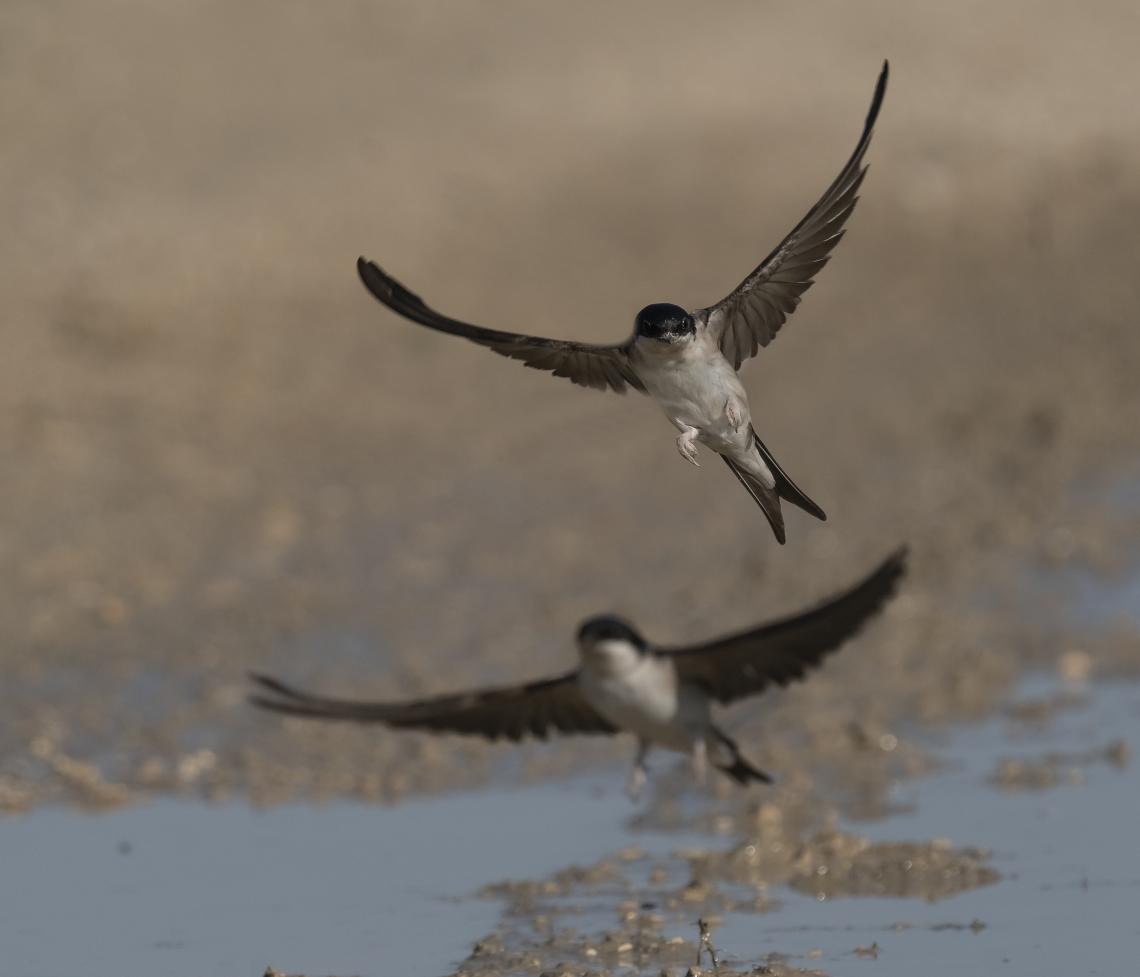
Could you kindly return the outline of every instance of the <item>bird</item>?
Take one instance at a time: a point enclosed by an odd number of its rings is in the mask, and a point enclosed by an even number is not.
[[[360,701],[309,694],[266,674],[250,674],[256,689],[248,697],[253,705],[285,716],[342,721],[518,741],[528,736],[544,740],[551,734],[634,734],[638,747],[626,789],[636,800],[647,780],[647,758],[653,746],[688,754],[696,778],[703,781],[708,763],[739,784],[772,783],[771,777],[746,759],[733,739],[712,718],[713,702],[727,704],[797,680],[855,636],[890,600],[906,570],[907,550],[902,546],[860,582],[807,611],[701,643],[677,647],[660,647],[649,642],[629,621],[609,613],[585,619],[577,633],[578,667],[564,674],[528,682],[395,702]]]
[[[679,433],[675,443],[682,457],[699,468],[697,442],[716,452],[761,508],[779,544],[786,541],[781,499],[824,521],[826,514],[783,470],[755,431],[747,395],[737,374],[743,363],[772,341],[842,239],[867,169],[863,162],[886,90],[890,64],[884,62],[858,144],[835,180],[780,244],[727,296],[711,306],[690,311],[671,303],[651,303],[636,315],[633,335],[621,343],[605,345],[537,337],[474,325],[442,315],[372,261],[359,257],[356,270],[368,291],[388,308],[420,325],[466,339],[582,386],[624,394],[630,388],[653,397]]]

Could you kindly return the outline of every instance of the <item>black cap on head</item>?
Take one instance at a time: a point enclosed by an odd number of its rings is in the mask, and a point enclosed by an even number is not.
[[[638,313],[635,324],[636,334],[642,337],[670,341],[695,332],[695,325],[691,316],[681,307],[668,303],[656,303],[647,306]]]
[[[598,615],[590,618],[583,622],[578,631],[578,641],[580,645],[594,644],[603,641],[625,641],[641,649],[647,648],[647,642],[626,619],[613,615]]]

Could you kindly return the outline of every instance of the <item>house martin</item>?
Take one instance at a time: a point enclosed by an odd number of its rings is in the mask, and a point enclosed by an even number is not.
[[[680,433],[676,442],[681,456],[699,467],[696,442],[717,452],[762,509],[779,543],[786,542],[781,499],[824,521],[826,513],[787,476],[755,431],[747,395],[737,373],[743,362],[772,341],[841,240],[867,168],[863,162],[886,89],[889,66],[884,62],[859,142],[843,169],[817,202],[785,238],[728,296],[710,307],[690,311],[669,303],[648,304],[636,317],[634,334],[623,343],[608,345],[542,338],[476,326],[438,313],[373,262],[360,257],[356,268],[366,288],[383,304],[416,323],[476,342],[494,351],[583,386],[623,393],[629,387],[653,397]]]
[[[258,688],[249,698],[254,705],[289,716],[358,722],[517,741],[529,735],[543,740],[552,732],[592,734],[634,733],[638,750],[627,788],[635,799],[647,779],[646,757],[653,746],[688,754],[699,779],[709,763],[740,784],[772,780],[743,757],[735,741],[712,720],[712,702],[729,703],[799,679],[855,635],[889,601],[905,571],[906,547],[895,552],[862,581],[811,610],[697,645],[670,648],[653,645],[629,622],[611,615],[591,617],[578,630],[579,666],[566,674],[517,685],[455,693],[402,702],[369,702],[312,695],[265,675],[251,675]]]

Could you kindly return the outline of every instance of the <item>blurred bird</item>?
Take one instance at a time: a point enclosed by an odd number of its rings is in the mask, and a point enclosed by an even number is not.
[[[830,187],[788,235],[734,291],[715,305],[690,312],[674,304],[655,303],[638,312],[633,337],[617,345],[600,345],[535,337],[471,325],[438,313],[375,264],[361,257],[356,265],[364,285],[384,305],[419,324],[482,344],[495,352],[588,387],[624,393],[628,386],[653,396],[680,434],[676,442],[682,457],[699,467],[695,441],[717,452],[763,510],[779,543],[786,542],[781,498],[823,521],[826,513],[786,475],[754,430],[748,399],[737,373],[743,361],[771,342],[840,241],[867,169],[863,163],[888,80],[888,64],[884,62],[860,139],[852,155]]]
[[[251,675],[260,688],[249,698],[253,705],[290,716],[346,721],[519,740],[528,734],[544,740],[551,732],[604,734],[633,733],[639,743],[627,790],[636,799],[647,778],[646,757],[653,746],[689,754],[699,780],[708,762],[740,784],[772,779],[747,761],[732,738],[712,721],[711,702],[729,703],[799,679],[856,634],[889,601],[905,571],[906,549],[900,548],[859,584],[808,611],[701,644],[675,648],[652,646],[627,620],[607,615],[588,618],[578,630],[579,668],[559,676],[517,685],[457,693],[404,702],[368,702],[322,697],[303,692],[267,675]]]

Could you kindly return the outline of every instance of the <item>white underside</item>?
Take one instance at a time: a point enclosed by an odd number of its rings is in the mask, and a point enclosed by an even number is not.
[[[776,482],[751,441],[751,414],[747,395],[736,372],[705,329],[700,328],[691,339],[679,343],[667,344],[655,340],[637,339],[630,354],[631,361],[648,392],[658,403],[672,424],[681,432],[695,431],[695,440],[736,461],[771,487]],[[740,424],[734,428],[726,412],[727,403],[734,404]]]
[[[709,700],[700,689],[678,683],[672,662],[658,657],[638,655],[631,647],[627,655],[615,641],[606,657],[591,656],[584,658],[578,680],[584,696],[594,709],[616,726],[657,747],[688,753],[696,743],[706,740],[711,732],[711,714]]]

